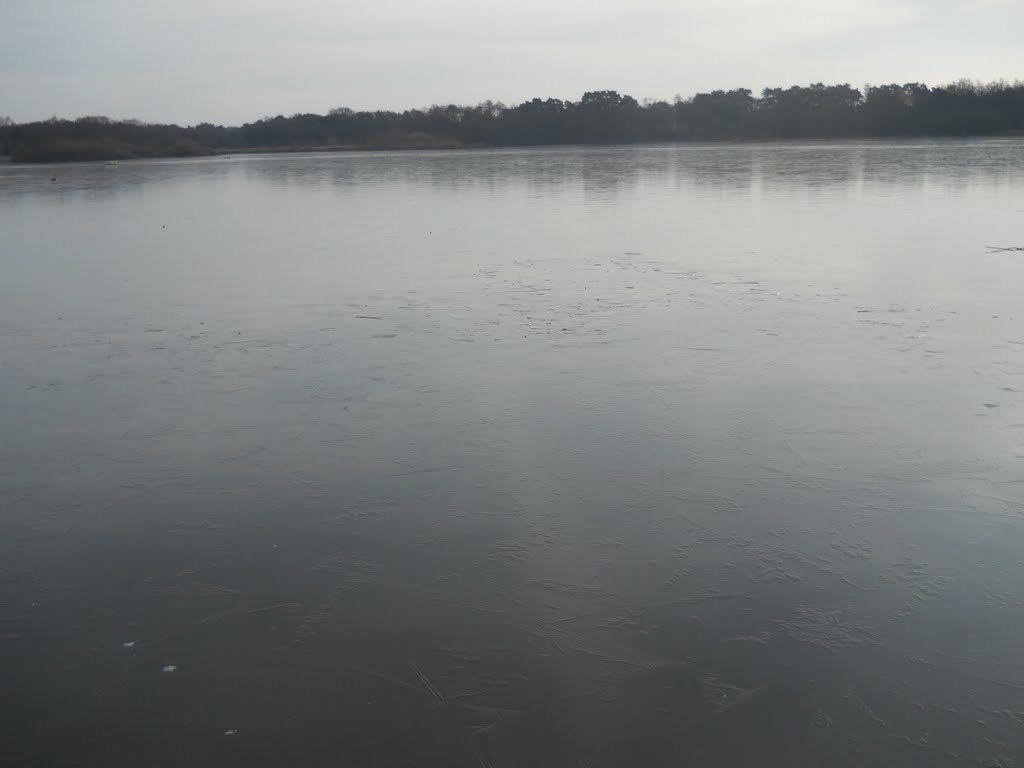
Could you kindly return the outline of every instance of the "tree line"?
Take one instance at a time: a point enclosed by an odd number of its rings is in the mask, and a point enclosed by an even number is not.
[[[980,83],[964,80],[934,88],[918,83],[867,86],[863,91],[845,84],[766,88],[756,97],[750,89],[718,90],[668,102],[636,99],[610,90],[586,92],[578,102],[536,98],[511,107],[489,101],[473,106],[438,106],[401,112],[331,109],[326,115],[306,114],[270,117],[233,127],[204,123],[189,127],[85,117],[74,120],[57,119],[21,124],[0,118],[0,155],[22,162],[193,156],[236,151],[273,151],[307,149],[402,149],[628,143],[932,136],[1024,135],[1024,81]]]

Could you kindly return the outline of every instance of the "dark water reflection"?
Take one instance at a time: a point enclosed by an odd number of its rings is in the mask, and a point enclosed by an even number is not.
[[[2,765],[767,765],[1011,766],[1024,762],[1024,407],[1024,320],[1019,311],[1024,259],[984,246],[1023,244],[1024,144],[995,141],[294,156],[0,169],[0,654]]]

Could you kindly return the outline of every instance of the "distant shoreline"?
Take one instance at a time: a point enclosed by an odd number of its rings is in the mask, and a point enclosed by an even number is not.
[[[272,146],[237,149],[229,149],[215,150],[210,154],[217,156],[255,154],[304,153],[336,153],[359,152],[388,151],[417,151],[483,149],[494,149],[494,145],[466,145],[456,142],[443,142],[435,144],[414,145],[394,144],[344,145]]]
[[[536,98],[511,107],[488,101],[472,106],[447,105],[399,112],[334,109],[324,115],[309,113],[270,117],[235,127],[203,123],[188,127],[95,117],[18,124],[0,117],[0,154],[16,163],[117,160],[295,152],[405,151],[513,147],[683,144],[687,143],[993,137],[1024,137],[1024,81],[984,83],[963,80],[935,88],[918,83],[869,86],[863,91],[846,84],[765,88],[759,96],[744,88],[698,94],[687,100],[641,102],[612,90],[585,92],[578,102]]]
[[[15,163],[172,158],[306,152],[393,152],[522,146],[571,146],[766,141],[920,138],[1014,137],[1024,135],[1024,81],[983,83],[961,80],[937,87],[914,83],[868,86],[862,91],[847,84],[766,88],[757,96],[749,87],[713,91],[671,101],[642,100],[611,90],[588,91],[577,101],[534,98],[512,106],[489,100],[473,105],[435,105],[423,110],[356,112],[341,107],[321,116],[312,113],[270,117],[235,127],[205,123],[185,127],[97,117],[17,123],[0,117],[0,154]]]

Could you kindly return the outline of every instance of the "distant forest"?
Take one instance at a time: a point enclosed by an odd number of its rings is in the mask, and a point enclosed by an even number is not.
[[[856,138],[861,137],[1024,135],[1024,82],[977,83],[965,80],[933,89],[921,84],[868,86],[863,92],[846,84],[766,89],[757,97],[749,89],[719,90],[669,102],[637,99],[611,91],[590,91],[577,102],[537,98],[511,107],[490,101],[474,106],[442,106],[398,112],[333,109],[327,115],[309,114],[269,117],[234,128],[206,123],[190,127],[84,117],[74,120],[57,119],[21,124],[0,117],[0,155],[16,162],[31,162],[195,156],[232,152],[350,149],[409,149],[584,144]]]

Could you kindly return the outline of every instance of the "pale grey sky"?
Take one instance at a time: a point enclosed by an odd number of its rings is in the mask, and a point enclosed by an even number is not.
[[[361,0],[0,0],[0,113],[21,121],[57,116],[103,115],[192,124],[203,121],[237,124],[268,115],[326,111],[333,107],[400,109],[442,103],[472,104],[488,99],[512,104],[535,96],[578,99],[584,90],[613,89],[635,96],[665,98],[719,88],[846,82],[858,87],[871,83],[920,81],[933,85],[964,77],[983,80],[1024,78],[1024,0],[507,0]]]

